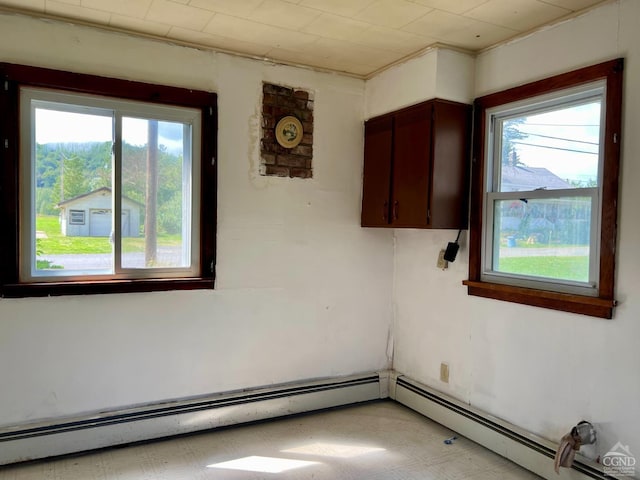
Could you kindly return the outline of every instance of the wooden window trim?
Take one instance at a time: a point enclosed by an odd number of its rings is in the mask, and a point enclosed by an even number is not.
[[[217,189],[217,97],[215,93],[77,73],[0,62],[0,138],[0,158],[2,162],[0,169],[1,204],[0,209],[5,226],[0,232],[0,295],[4,297],[34,297],[56,295],[69,295],[138,292],[214,288],[216,257]],[[202,113],[201,172],[200,199],[200,276],[187,278],[106,280],[45,282],[19,282],[19,196],[20,192],[19,111],[20,86],[45,88],[138,101],[200,109]]]
[[[624,58],[608,61],[477,98],[474,103],[474,154],[472,169],[469,254],[469,279],[462,283],[468,287],[468,294],[472,295],[609,319],[613,317],[615,264],[617,220],[618,184],[621,144],[621,129]],[[562,293],[486,282],[481,280],[482,262],[483,203],[485,166],[487,162],[485,148],[486,110],[495,107],[592,82],[602,79],[606,80],[606,120],[603,145],[603,167],[604,171],[602,189],[601,209],[599,290],[597,297]]]

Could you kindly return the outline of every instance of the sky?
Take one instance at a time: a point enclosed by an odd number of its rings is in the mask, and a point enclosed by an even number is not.
[[[562,179],[586,181],[590,179],[597,180],[598,170],[598,145],[600,141],[600,123],[601,111],[599,101],[586,104],[569,107],[565,109],[525,117],[525,122],[517,127],[522,133],[526,133],[527,137],[517,141],[517,149],[520,161],[527,166],[546,168]]]
[[[72,112],[36,108],[36,143],[40,144],[53,143],[75,143],[112,141],[112,117]],[[159,144],[166,146],[169,151],[176,154],[182,154],[183,142],[183,124],[171,122],[159,122]],[[131,145],[142,146],[147,144],[148,120],[126,117],[123,120],[123,140]]]

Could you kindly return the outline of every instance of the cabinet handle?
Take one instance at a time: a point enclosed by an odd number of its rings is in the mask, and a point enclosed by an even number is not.
[[[388,207],[389,205],[387,200],[385,200],[383,204],[383,210],[382,215],[383,221],[387,222],[388,218],[387,219],[388,211]]]
[[[399,202],[396,200],[393,205],[393,211],[392,216],[393,214],[393,220],[397,220],[398,218],[398,212]]]

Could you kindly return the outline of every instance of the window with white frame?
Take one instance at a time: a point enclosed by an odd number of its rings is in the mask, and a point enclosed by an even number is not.
[[[620,148],[622,60],[618,59],[476,99],[476,132],[473,175],[469,281],[465,281],[470,294],[603,317],[612,316],[617,193]]]
[[[484,214],[484,250],[482,280],[597,296],[599,262],[599,237],[602,159],[601,144],[602,107],[605,94],[605,83],[600,82],[486,110],[487,122],[491,127],[487,140],[488,157]]]
[[[2,121],[6,124],[12,113],[16,115],[18,128],[11,130],[4,144],[10,147],[17,143],[20,148],[6,148],[5,157],[15,159],[13,172],[19,189],[9,189],[6,200],[17,207],[15,222],[18,241],[14,244],[3,237],[7,249],[16,251],[17,265],[3,276],[3,295],[16,296],[77,293],[99,293],[196,288],[212,288],[215,259],[215,201],[204,201],[215,197],[215,94],[1,63],[7,79],[3,100],[11,106]],[[69,207],[67,228],[57,220],[57,212]]]
[[[85,223],[85,211],[83,210],[70,210],[69,213],[69,224],[74,225],[84,225]]]

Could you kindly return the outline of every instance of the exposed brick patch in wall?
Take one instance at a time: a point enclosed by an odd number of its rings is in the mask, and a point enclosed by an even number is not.
[[[308,91],[290,88],[263,82],[262,123],[261,154],[260,174],[264,175],[285,177],[312,178],[313,137],[314,121],[313,113],[314,107],[314,101],[312,96]],[[288,115],[295,116],[302,124],[304,132],[301,142],[293,148],[286,148],[280,145],[276,139],[275,128],[279,120]]]

